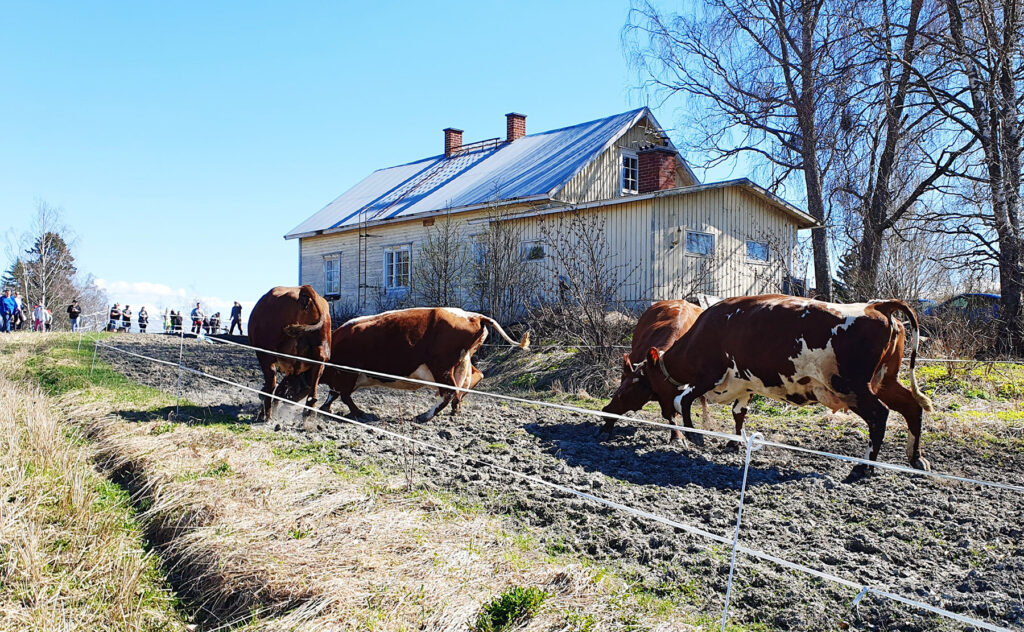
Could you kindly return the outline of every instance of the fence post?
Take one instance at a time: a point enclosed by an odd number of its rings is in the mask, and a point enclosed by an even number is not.
[[[763,435],[755,432],[747,438],[745,460],[741,488],[740,500],[739,504],[732,548],[731,559],[721,627],[722,632],[726,631],[731,594],[734,578],[740,530],[749,470],[752,452],[763,446],[755,446],[756,441],[763,439]]]
[[[91,364],[90,371],[90,380],[92,377],[95,364],[98,347],[99,334],[97,332],[97,337],[94,341],[94,351]]]
[[[182,370],[182,365],[183,345],[184,339],[183,324],[180,332],[179,353],[177,373],[177,393],[176,402],[175,419],[177,420],[180,416],[180,404],[182,384],[182,378],[181,374]]]

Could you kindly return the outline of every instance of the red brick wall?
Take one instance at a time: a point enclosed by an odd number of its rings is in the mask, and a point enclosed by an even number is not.
[[[453,128],[447,128],[443,130],[445,138],[445,146],[444,144],[445,155],[450,155],[461,148],[463,131]]]
[[[526,116],[518,113],[506,113],[507,125],[507,142],[512,142],[526,135],[526,124],[525,122]]]
[[[675,174],[677,163],[675,153],[670,147],[656,146],[638,151],[638,192],[642,194],[676,187]]]

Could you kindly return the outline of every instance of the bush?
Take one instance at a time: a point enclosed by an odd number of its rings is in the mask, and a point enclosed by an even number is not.
[[[475,623],[471,628],[475,632],[499,632],[511,629],[514,625],[533,617],[546,599],[550,597],[551,593],[536,587],[522,587],[516,586],[508,589],[496,598],[485,605],[479,614]]]

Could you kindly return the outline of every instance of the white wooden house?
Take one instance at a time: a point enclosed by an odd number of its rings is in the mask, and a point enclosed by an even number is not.
[[[382,296],[400,296],[409,289],[421,244],[437,217],[453,217],[468,241],[500,208],[503,220],[521,223],[526,257],[537,239],[542,221],[570,211],[600,216],[615,264],[636,268],[634,282],[623,286],[621,299],[638,303],[686,296],[698,281],[703,293],[730,296],[783,290],[790,275],[798,230],[816,226],[814,218],[746,179],[700,184],[648,108],[642,108],[598,120],[536,134],[525,134],[525,115],[506,114],[507,137],[463,145],[461,130],[445,129],[443,154],[376,171],[286,234],[285,238],[299,240],[299,284],[309,284],[329,298],[372,312]]]

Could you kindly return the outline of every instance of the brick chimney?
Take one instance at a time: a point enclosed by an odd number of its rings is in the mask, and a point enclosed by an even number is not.
[[[505,115],[507,122],[507,142],[511,143],[526,135],[526,115],[512,112]]]
[[[462,140],[463,130],[452,128],[447,128],[443,130],[445,138],[445,144],[444,148],[446,156],[449,156],[458,151],[462,146]]]
[[[675,151],[667,146],[656,145],[638,151],[638,190],[640,194],[668,189],[676,187],[675,172],[678,165]]]

